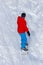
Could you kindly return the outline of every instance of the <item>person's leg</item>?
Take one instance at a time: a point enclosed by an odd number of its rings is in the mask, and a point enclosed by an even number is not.
[[[21,35],[20,33],[21,39],[21,48],[25,48],[26,46],[27,40],[26,35],[27,34],[23,33]]]

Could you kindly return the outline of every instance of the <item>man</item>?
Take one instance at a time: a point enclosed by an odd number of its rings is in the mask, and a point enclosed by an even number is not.
[[[21,37],[21,49],[25,51],[27,51],[29,50],[25,47],[28,45],[26,35],[26,31],[29,37],[30,35],[30,33],[26,23],[25,16],[26,18],[26,13],[22,13],[21,16],[18,16],[17,21],[18,28],[17,29],[18,32]]]

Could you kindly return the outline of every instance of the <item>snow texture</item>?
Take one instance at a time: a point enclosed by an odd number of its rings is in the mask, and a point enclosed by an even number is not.
[[[43,65],[43,0],[0,0],[0,65]],[[20,39],[21,39],[18,33],[17,32],[17,21],[16,23],[17,19],[17,17],[19,14],[20,16],[22,12],[26,12],[27,16],[26,18],[28,27],[30,28],[30,32],[31,34],[30,38],[27,36],[29,47],[29,51],[28,55],[21,55],[20,52],[20,43],[21,43]]]

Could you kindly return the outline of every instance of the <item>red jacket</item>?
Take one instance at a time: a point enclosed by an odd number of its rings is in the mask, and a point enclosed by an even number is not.
[[[17,20],[18,28],[17,29],[18,33],[21,33],[28,32],[28,29],[26,25],[26,20],[23,18],[19,16],[18,16]]]

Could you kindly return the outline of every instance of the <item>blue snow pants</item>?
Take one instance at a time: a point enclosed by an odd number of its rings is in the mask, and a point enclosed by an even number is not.
[[[22,33],[20,34],[21,38],[21,48],[25,48],[26,46],[27,41],[26,34],[27,33]]]

